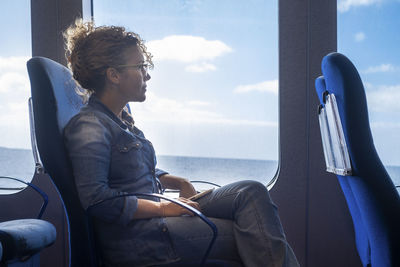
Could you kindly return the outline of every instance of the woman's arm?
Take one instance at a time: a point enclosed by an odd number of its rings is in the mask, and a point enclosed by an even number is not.
[[[157,202],[145,199],[138,199],[138,205],[133,217],[133,219],[144,219],[156,217],[171,217],[176,216],[187,215],[194,216],[191,212],[184,208],[171,202],[163,202],[165,201]],[[181,197],[178,200],[198,210],[200,210],[198,203]]]
[[[196,194],[197,193],[195,189],[188,179],[168,174],[165,174],[158,177],[163,187],[169,189],[173,189],[180,190],[180,197],[188,198]]]
[[[123,225],[127,225],[132,221],[134,213],[137,208],[137,197],[133,196],[114,198],[116,196],[123,195],[126,193],[109,187],[108,180],[110,161],[112,136],[110,132],[96,116],[92,114],[84,114],[72,119],[65,128],[64,133],[64,138],[65,144],[72,166],[74,178],[79,197],[82,206],[86,211],[89,207],[96,206],[90,210],[92,215],[99,218],[104,221]],[[112,198],[98,205],[101,201]]]

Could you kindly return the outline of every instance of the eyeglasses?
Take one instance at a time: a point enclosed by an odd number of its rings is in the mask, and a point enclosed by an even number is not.
[[[153,67],[150,64],[146,63],[140,63],[136,64],[128,64],[115,66],[118,68],[127,68],[131,67],[139,69],[145,72],[146,73]]]

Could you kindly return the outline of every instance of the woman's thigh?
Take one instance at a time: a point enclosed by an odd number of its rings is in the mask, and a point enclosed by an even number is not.
[[[204,223],[199,217],[193,217],[183,216],[181,217],[169,217],[165,218],[168,228],[174,247],[182,262],[195,262],[200,261],[203,257],[212,239],[213,233],[209,226]],[[240,262],[240,258],[238,254],[233,231],[233,221],[214,218],[208,218],[215,223],[218,229],[218,235],[209,256],[210,259],[218,259],[236,261]]]
[[[200,205],[202,213],[210,217],[232,220],[237,219],[237,212],[241,212],[244,216],[247,212],[252,212],[253,205],[249,205],[250,198],[252,203],[263,210],[270,209],[274,209],[267,188],[259,182],[251,180],[243,180],[237,182],[225,185],[219,188],[214,189],[211,193],[204,196],[197,200],[196,200]]]

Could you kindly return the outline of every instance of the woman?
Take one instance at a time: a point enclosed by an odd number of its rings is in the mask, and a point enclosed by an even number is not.
[[[253,181],[242,181],[219,188],[195,202],[186,199],[196,193],[193,187],[187,179],[173,176],[157,168],[155,154],[152,144],[134,124],[133,119],[124,108],[128,102],[142,102],[146,100],[147,81],[151,78],[147,69],[153,66],[151,57],[139,36],[120,27],[96,27],[90,23],[84,24],[78,21],[64,33],[67,45],[67,58],[75,79],[90,96],[88,103],[67,125],[64,132],[65,144],[72,164],[76,185],[82,205],[86,209],[95,205],[91,211],[94,215],[96,236],[101,248],[104,263],[108,266],[147,266],[171,263],[177,261],[184,263],[200,261],[210,241],[212,234],[205,224],[186,210],[170,202],[161,202],[155,198],[138,198],[133,196],[116,198],[110,201],[101,201],[108,198],[129,193],[159,193],[158,179],[164,188],[180,189],[181,201],[201,211],[217,225],[219,234],[209,258],[230,260],[241,262],[246,266],[298,266],[297,261],[285,238],[276,209],[264,185]]]

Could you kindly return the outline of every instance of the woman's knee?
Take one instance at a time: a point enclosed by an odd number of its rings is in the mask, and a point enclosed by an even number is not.
[[[274,206],[273,202],[269,194],[267,187],[263,184],[257,181],[251,180],[245,180],[247,181],[242,181],[240,192],[240,194],[243,199],[255,201],[260,203],[264,203],[261,205],[270,205]]]
[[[268,190],[266,186],[260,182],[253,180],[243,180],[245,181],[241,181],[241,190],[244,191],[251,193],[259,193],[263,192],[268,194]]]

